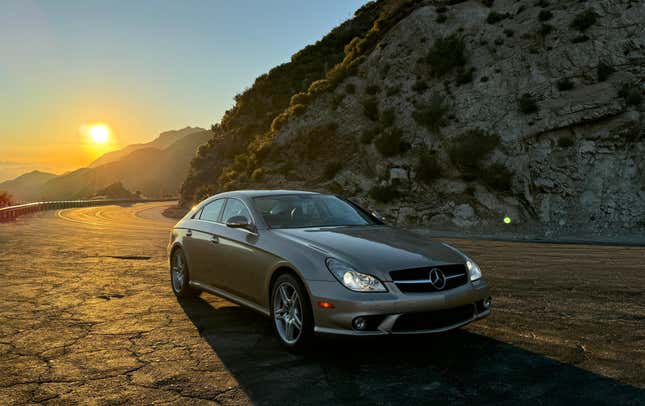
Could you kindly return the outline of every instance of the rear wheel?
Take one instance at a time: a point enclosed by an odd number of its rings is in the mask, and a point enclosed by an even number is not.
[[[313,339],[313,317],[307,293],[301,282],[296,278],[289,274],[283,274],[277,278],[272,288],[271,301],[271,315],[273,322],[274,329],[282,344],[291,350],[302,350],[308,347]]]
[[[199,296],[200,292],[190,287],[189,282],[189,271],[188,266],[184,252],[180,249],[176,249],[172,254],[170,264],[170,273],[172,290],[175,295],[180,298]]]

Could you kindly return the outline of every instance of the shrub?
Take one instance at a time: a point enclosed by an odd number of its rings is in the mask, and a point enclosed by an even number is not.
[[[396,118],[396,114],[394,110],[393,109],[389,109],[389,110],[384,111],[381,116],[381,123],[385,128],[390,127],[394,124]]]
[[[335,177],[338,172],[342,169],[342,163],[338,161],[332,161],[334,162],[329,162],[325,167],[323,173],[323,178],[326,179],[331,179]]]
[[[401,194],[396,188],[396,187],[392,185],[382,186],[378,185],[373,187],[369,190],[368,195],[373,199],[378,202],[387,203],[400,198]]]
[[[431,184],[435,180],[441,177],[441,168],[435,156],[431,153],[425,150],[419,157],[416,167],[415,166],[416,177],[418,180],[426,184]]]
[[[447,16],[444,14],[438,14],[435,20],[438,23],[443,23],[447,20]]]
[[[293,95],[290,100],[290,105],[298,105],[296,104],[304,105],[308,104],[310,101],[310,95],[307,93],[300,92]]]
[[[580,35],[575,37],[570,41],[573,43],[580,43],[588,41],[590,38],[586,35]]]
[[[469,68],[465,69],[463,68],[459,68],[457,72],[456,83],[457,86],[459,86],[472,82],[472,81],[474,70],[473,66]]]
[[[504,29],[504,31],[503,31],[507,38],[508,36],[509,38],[513,36],[514,35],[514,31],[510,29]]]
[[[611,66],[601,61],[597,68],[597,73],[598,81],[602,82],[606,81],[609,77],[609,76],[615,72],[615,69]]]
[[[563,137],[558,139],[558,146],[562,148],[568,148],[574,145],[574,141],[573,138],[569,137]]]
[[[618,93],[620,97],[624,98],[627,105],[640,105],[642,101],[642,95],[640,87],[637,83],[632,83],[630,84],[624,84]]]
[[[511,16],[509,13],[500,13],[493,11],[491,11],[488,16],[486,20],[487,24],[495,24]]]
[[[538,111],[538,106],[536,102],[532,96],[528,93],[524,93],[519,100],[519,108],[521,112],[525,114],[529,114],[534,113]]]
[[[435,8],[435,11],[438,13],[444,13],[448,10],[447,7],[443,6],[439,6]]]
[[[574,85],[573,81],[572,81],[568,78],[563,78],[559,80],[558,79],[557,86],[558,90],[561,91],[567,91],[573,89]]]
[[[542,37],[545,37],[552,32],[554,28],[551,24],[545,23],[546,24],[542,24],[539,32]]]
[[[485,6],[490,8],[491,7],[493,6],[494,0],[482,0],[482,2]]]
[[[392,96],[396,95],[400,93],[400,86],[393,86],[387,88],[386,93],[387,96]]]
[[[251,177],[251,179],[255,182],[259,182],[263,179],[265,172],[263,168],[257,168],[252,172]]]
[[[511,190],[513,174],[503,164],[495,163],[483,169],[481,173],[482,181],[491,188],[500,192],[507,192]]]
[[[576,15],[570,23],[570,27],[577,30],[582,32],[585,31],[590,27],[595,24],[597,20],[597,15],[592,9],[588,9]]]
[[[465,65],[467,58],[465,50],[465,44],[462,38],[453,34],[453,35],[446,37],[441,37],[436,40],[430,50],[426,58],[432,69],[432,74],[436,76],[442,76],[454,69],[454,68]]]
[[[463,134],[448,151],[449,156],[451,160],[459,169],[466,180],[472,180],[476,178],[481,170],[481,161],[485,158],[499,145],[500,141],[499,136],[495,134],[490,134],[480,129],[472,129]]]
[[[371,98],[363,101],[363,110],[366,117],[373,121],[377,121],[379,119],[379,115],[378,100],[375,98]]]
[[[366,94],[373,96],[377,94],[380,90],[379,86],[374,84],[369,84],[371,85],[366,86],[365,90]]]
[[[426,81],[421,80],[417,80],[413,86],[412,85],[412,90],[417,91],[415,92],[421,93],[428,89],[428,86]]]
[[[371,144],[376,136],[382,131],[380,128],[373,128],[375,129],[368,130],[364,130],[361,135],[360,140],[360,142],[367,145],[367,144]]]
[[[438,94],[434,94],[431,100],[431,103],[425,107],[416,110],[412,115],[415,121],[420,125],[432,130],[435,130],[442,126],[445,122],[445,117],[450,108],[448,105],[443,102],[443,97]]]
[[[354,94],[356,90],[356,86],[354,84],[350,83],[348,83],[345,87],[345,92],[348,94]]]
[[[538,20],[542,22],[544,22],[549,20],[553,17],[553,13],[551,11],[547,10],[541,10],[538,15]]]
[[[374,144],[377,150],[385,157],[390,157],[395,156],[407,151],[410,147],[408,143],[403,140],[403,131],[397,128],[393,128],[383,132],[383,133],[374,140]]]

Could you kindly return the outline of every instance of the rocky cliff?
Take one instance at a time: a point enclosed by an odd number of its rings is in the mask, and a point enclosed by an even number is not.
[[[296,93],[282,113],[275,116],[270,128],[258,134],[207,182],[209,193],[232,188],[275,187],[326,190],[340,193],[374,208],[404,224],[493,231],[504,228],[553,235],[580,233],[599,235],[645,231],[645,136],[643,99],[645,63],[645,1],[532,1],[491,0],[456,2],[377,2],[379,17],[369,30],[346,44],[344,60],[327,70],[325,78],[312,83],[307,90]],[[184,188],[184,200],[200,198],[189,188]],[[217,129],[219,139],[227,139],[226,129]]]

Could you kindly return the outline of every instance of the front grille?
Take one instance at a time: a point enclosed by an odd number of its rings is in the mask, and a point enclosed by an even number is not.
[[[434,330],[449,327],[469,320],[474,317],[474,304],[469,304],[459,307],[429,312],[403,314],[395,322],[392,329],[393,332],[407,332],[427,330]]]
[[[468,280],[466,267],[462,264],[452,264],[450,265],[444,265],[392,271],[389,273],[392,279],[401,292],[407,293],[432,292],[449,290],[465,284]],[[430,281],[430,273],[433,268],[438,268],[445,275],[446,279],[445,286],[441,289],[437,289]]]

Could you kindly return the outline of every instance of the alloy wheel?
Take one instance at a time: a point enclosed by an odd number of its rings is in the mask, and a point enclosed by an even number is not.
[[[273,300],[273,310],[274,320],[278,333],[283,341],[291,345],[296,343],[302,334],[303,328],[303,316],[301,299],[296,288],[290,282],[281,282],[274,291]]]
[[[173,256],[172,264],[171,268],[172,274],[172,285],[175,292],[181,292],[184,284],[185,265],[183,256],[181,252],[177,251]]]

